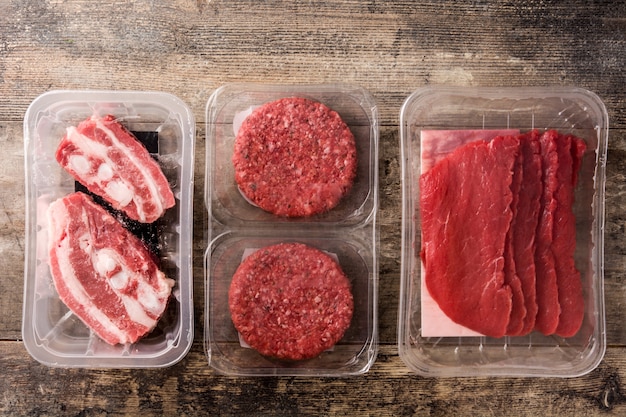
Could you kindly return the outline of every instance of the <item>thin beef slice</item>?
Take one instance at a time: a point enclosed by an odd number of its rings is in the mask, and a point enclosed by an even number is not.
[[[478,140],[491,140],[498,136],[505,136],[516,135],[521,132],[517,129],[464,129],[462,130],[422,130],[420,133],[420,153],[421,173],[425,173],[440,160],[444,158],[454,150],[468,143]]]
[[[578,331],[582,323],[584,312],[584,304],[580,272],[575,268],[574,255],[576,244],[576,221],[572,208],[574,201],[574,190],[577,180],[577,174],[585,148],[583,141],[572,136],[561,135],[554,132],[559,158],[559,164],[557,174],[559,185],[555,194],[557,205],[554,226],[555,230],[553,240],[552,249],[555,259],[555,266],[557,278],[559,302],[561,309],[558,325],[554,333],[563,337],[571,337]]]
[[[536,297],[538,308],[535,325],[535,329],[546,335],[553,334],[557,327],[560,313],[560,307],[558,299],[558,290],[554,255],[552,249],[554,234],[554,220],[557,204],[555,194],[558,187],[558,181],[557,174],[559,161],[555,136],[550,132],[545,132],[540,138],[542,162],[542,176],[543,188],[541,200],[540,217],[536,235],[536,250],[535,255],[536,277]]]
[[[511,188],[512,196],[511,206],[512,216],[512,221],[506,236],[504,252],[505,270],[505,284],[510,286],[512,293],[512,307],[511,314],[507,328],[506,335],[512,335],[519,334],[523,327],[526,314],[525,300],[521,281],[517,273],[516,268],[514,239],[517,232],[514,226],[520,200],[520,192],[523,182],[523,157],[522,153],[518,151],[513,168]]]
[[[543,187],[541,171],[541,146],[539,141],[540,133],[536,130],[519,136],[520,142],[520,156],[522,160],[522,174],[523,179],[519,192],[515,216],[512,221],[514,255],[515,269],[521,283],[526,313],[524,317],[521,329],[517,332],[509,332],[509,335],[524,335],[529,333],[533,330],[538,309],[536,298],[536,270],[534,257],[536,244],[535,236],[539,219],[540,203]]]
[[[422,248],[421,255],[425,270],[425,281],[430,294],[447,316],[457,323],[488,336],[502,337],[506,332],[512,308],[512,290],[504,281],[504,254],[505,240],[512,218],[511,203],[513,199],[511,189],[512,171],[518,149],[519,141],[514,137],[499,137],[490,142],[476,141],[457,149],[420,177],[420,201],[422,225]]]

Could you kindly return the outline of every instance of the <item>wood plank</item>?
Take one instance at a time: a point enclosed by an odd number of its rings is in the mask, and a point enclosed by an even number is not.
[[[4,378],[0,379],[0,414],[5,415],[376,415],[543,415],[576,416],[626,415],[626,399],[622,385],[626,370],[626,286],[622,285],[626,262],[624,209],[626,194],[626,2],[545,1],[373,1],[343,0],[292,2],[242,0],[82,1],[32,1],[0,2],[0,148],[4,153],[0,171],[0,323],[0,363]],[[437,84],[481,86],[575,85],[595,91],[606,103],[611,126],[607,169],[605,271],[607,354],[598,368],[585,376],[571,379],[543,378],[424,378],[410,373],[397,354],[396,339],[400,268],[401,185],[398,119],[402,101],[418,87]],[[202,344],[204,312],[203,270],[204,180],[204,107],[211,93],[222,84],[241,81],[271,83],[353,83],[367,88],[378,102],[381,130],[380,165],[380,234],[379,291],[380,355],[369,373],[355,378],[232,378],[218,375],[208,367]],[[24,193],[22,121],[28,106],[37,95],[52,89],[160,90],[176,94],[192,108],[197,124],[193,241],[195,337],[190,354],[170,369],[104,370],[46,368],[30,358],[21,341],[24,241]]]
[[[0,268],[3,272],[0,285],[0,340],[15,340],[21,338],[21,318],[23,286],[25,238],[24,240],[25,216],[24,155],[23,136],[21,123],[6,123],[0,122],[0,147],[3,153],[3,161],[0,165]]]
[[[395,346],[383,345],[378,360],[369,373],[355,378],[296,378],[292,377],[236,378],[217,375],[207,365],[199,343],[182,362],[170,368],[150,370],[95,370],[46,368],[33,361],[18,342],[0,342],[0,365],[5,371],[5,377],[0,380],[0,390],[3,394],[0,409],[1,414],[40,415],[182,415],[361,415],[510,415],[529,416],[544,415],[575,416],[625,415],[626,405],[621,383],[626,377],[626,348],[610,349],[601,365],[585,377],[567,379],[555,378],[440,378],[424,378],[407,371],[396,352]]]
[[[3,29],[0,52],[3,62],[0,71],[5,82],[0,85],[0,120],[20,121],[27,106],[36,96],[50,89],[75,88],[161,90],[175,93],[191,106],[197,119],[203,120],[203,110],[208,96],[221,84],[238,81],[288,83],[351,82],[369,89],[380,103],[381,125],[396,125],[400,107],[405,98],[418,87],[428,84],[476,85],[575,85],[593,90],[605,99],[613,126],[619,128],[625,125],[626,76],[622,70],[626,61],[622,19],[617,18],[622,8],[596,6],[589,11],[572,0],[554,7],[500,4],[489,5],[468,1],[448,5],[435,3],[418,6],[406,1],[391,5],[363,5],[358,2],[314,2],[296,6],[281,5],[279,14],[275,3],[221,2],[195,3],[179,0],[166,5],[137,3],[129,7],[120,19],[110,19],[110,10],[87,2],[44,3],[30,7],[20,7],[18,3],[5,3],[0,11],[0,25]]]

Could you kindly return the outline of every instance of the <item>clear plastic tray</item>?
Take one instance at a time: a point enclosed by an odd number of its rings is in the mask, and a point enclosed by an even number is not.
[[[192,205],[195,126],[193,114],[183,102],[172,95],[158,92],[110,91],[51,91],[41,95],[32,102],[26,113],[24,123],[25,147],[26,219],[25,279],[23,318],[23,339],[28,352],[38,361],[48,366],[102,368],[163,367],[172,365],[185,356],[193,341],[192,271],[191,267]],[[176,282],[167,309],[154,331],[133,344],[111,346],[97,337],[60,300],[53,284],[48,264],[46,208],[51,202],[75,191],[75,181],[55,160],[54,153],[67,127],[77,124],[93,114],[101,115],[112,114],[130,130],[137,132],[158,132],[159,162],[173,190],[177,205],[168,211],[157,221],[160,231],[156,243],[160,250],[161,269]]]
[[[230,84],[220,88],[211,97],[207,105],[207,137],[211,140],[207,152],[208,169],[219,175],[208,175],[205,194],[211,217],[216,221],[228,227],[301,227],[302,223],[332,227],[347,227],[367,223],[376,211],[376,176],[377,116],[373,100],[363,89],[343,85],[291,86],[240,84]],[[293,96],[307,98],[321,102],[337,112],[349,127],[356,139],[358,164],[356,179],[350,191],[334,209],[312,217],[296,218],[277,217],[250,204],[240,193],[234,180],[234,169],[231,160],[237,128],[252,109],[270,101]]]
[[[603,237],[605,170],[608,135],[608,117],[604,104],[594,93],[578,88],[468,88],[443,86],[420,88],[407,98],[401,110],[400,118],[403,192],[402,268],[398,331],[399,355],[411,370],[426,376],[541,376],[574,377],[590,372],[600,363],[605,351],[605,328],[603,282]],[[419,180],[421,169],[421,131],[426,130],[465,130],[469,129],[518,129],[523,132],[533,129],[555,129],[562,133],[571,133],[585,140],[587,147],[580,173],[574,209],[577,221],[575,263],[581,273],[586,309],[583,324],[579,332],[572,337],[545,336],[536,331],[527,336],[494,338],[477,335],[423,336],[424,320],[434,320],[432,315],[422,316],[422,267],[419,252],[421,248],[421,230],[419,204]]]
[[[205,201],[208,213],[206,265],[206,298],[205,347],[210,366],[223,374],[244,376],[283,375],[343,376],[366,372],[374,361],[378,350],[376,304],[377,278],[377,238],[376,218],[378,185],[378,123],[376,106],[371,96],[361,88],[345,85],[311,85],[289,86],[246,84],[231,84],[219,88],[210,98],[207,105],[207,141]],[[251,108],[280,98],[294,96],[303,97],[319,101],[338,112],[355,136],[358,158],[357,178],[350,192],[335,208],[324,214],[302,218],[286,218],[272,215],[251,204],[243,198],[236,185],[231,159],[237,127]],[[230,317],[227,294],[234,271],[241,262],[244,251],[281,242],[301,242],[337,256],[338,262],[350,280],[355,301],[355,308],[350,328],[335,347],[314,359],[287,363],[265,357],[241,343]]]

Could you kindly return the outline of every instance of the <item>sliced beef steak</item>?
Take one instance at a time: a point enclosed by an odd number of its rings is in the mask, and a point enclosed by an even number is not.
[[[554,237],[555,214],[557,207],[557,200],[555,194],[558,187],[557,173],[559,164],[556,137],[556,132],[546,132],[540,137],[542,162],[542,172],[543,190],[541,200],[540,217],[536,237],[537,246],[535,255],[536,275],[536,288],[538,311],[536,318],[535,328],[546,335],[553,334],[558,325],[558,318],[560,314],[560,308],[558,300],[558,288],[554,255],[552,248]]]
[[[555,256],[555,268],[557,277],[559,306],[561,310],[558,325],[555,331],[556,334],[565,337],[573,336],[578,330],[582,324],[584,312],[584,304],[580,274],[574,264],[574,255],[576,244],[576,221],[572,208],[574,201],[574,190],[577,180],[577,172],[586,147],[584,142],[572,136],[558,135],[556,137],[559,162],[557,174],[559,185],[555,194],[557,205],[555,216],[552,250]]]
[[[490,140],[498,136],[506,136],[517,135],[520,131],[516,129],[478,129],[474,130],[468,129],[463,130],[422,130],[420,134],[421,168],[421,173],[425,173],[440,160],[444,158],[454,150],[468,143],[478,140]]]
[[[505,240],[513,215],[511,208],[512,196],[511,188],[513,167],[520,143],[514,136],[496,138],[490,142],[479,140],[458,148],[420,177],[420,200],[422,224],[422,248],[421,255],[425,270],[425,283],[431,295],[448,317],[460,324],[485,335],[499,337],[506,333],[512,308],[512,290],[505,282],[504,260]]]
[[[534,257],[536,244],[535,236],[539,219],[540,207],[540,200],[543,188],[541,173],[541,157],[538,131],[534,130],[520,136],[520,155],[523,161],[521,169],[523,178],[519,192],[519,197],[516,214],[512,222],[515,269],[521,283],[524,297],[524,304],[526,312],[521,329],[516,333],[511,332],[510,335],[524,335],[533,330],[537,313],[535,261]]]
[[[512,294],[512,308],[506,333],[507,335],[518,334],[522,330],[526,314],[527,314],[524,295],[521,281],[516,269],[515,251],[515,236],[519,232],[514,226],[519,209],[520,197],[520,192],[523,181],[523,154],[518,151],[513,167],[511,187],[512,199],[511,204],[512,220],[505,238],[504,256],[505,266],[504,270],[505,274],[505,284],[511,288]]]
[[[94,116],[82,122],[76,127],[69,127],[56,152],[56,159],[71,175],[93,193],[103,198],[116,209],[124,212],[129,218],[145,223],[154,222],[169,208],[175,204],[174,196],[169,186],[167,179],[156,162],[141,143],[110,114],[102,118]]]
[[[85,194],[78,192],[67,196],[52,203],[48,210],[50,266],[54,284],[61,300],[89,327],[101,338],[109,344],[133,343],[153,329],[164,311],[174,283],[159,270],[151,254],[141,242],[100,206],[96,204]]]
[[[447,316],[460,325],[489,336],[520,336],[536,330],[546,335],[573,336],[581,327],[585,308],[580,274],[575,265],[574,255],[576,247],[576,219],[573,211],[574,193],[586,146],[583,140],[551,130],[542,133],[534,130],[528,133],[494,138],[490,143],[480,140],[464,144],[454,136],[450,141],[461,145],[446,156],[427,151],[430,159],[437,159],[432,168],[420,177],[420,201],[422,225],[422,258],[427,292]],[[475,134],[470,130],[463,138]]]

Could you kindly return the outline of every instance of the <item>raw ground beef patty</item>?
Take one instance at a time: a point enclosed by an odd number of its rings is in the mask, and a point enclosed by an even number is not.
[[[349,128],[337,113],[321,103],[303,98],[291,97],[269,102],[255,109],[243,122],[237,133],[232,160],[235,168],[235,178],[241,192],[254,204],[267,211],[281,216],[300,217],[322,213],[334,208],[351,187],[356,176],[357,160],[355,140]]]
[[[229,291],[229,305],[233,323],[245,342],[263,355],[290,360],[310,359],[317,356],[337,343],[350,325],[354,307],[349,280],[339,266],[330,256],[319,250],[300,243],[283,243],[262,248],[245,258],[234,274]]]

